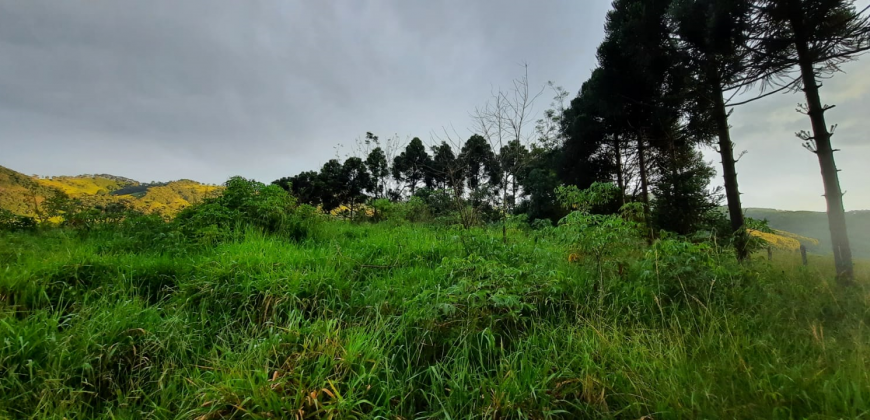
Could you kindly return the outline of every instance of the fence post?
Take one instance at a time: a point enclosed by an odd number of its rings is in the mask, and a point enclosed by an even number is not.
[[[802,263],[804,267],[808,265],[807,255],[807,251],[806,246],[802,244],[800,247],[800,251],[802,259]]]
[[[772,253],[772,247],[770,246],[768,246],[767,250],[768,260],[771,261],[772,261],[773,254]]]

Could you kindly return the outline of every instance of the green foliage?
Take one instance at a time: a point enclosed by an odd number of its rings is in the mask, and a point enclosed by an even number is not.
[[[573,210],[582,214],[588,214],[592,212],[594,208],[605,205],[613,201],[620,192],[613,184],[595,182],[589,188],[581,190],[576,186],[561,186],[556,189],[556,197],[563,207]]]
[[[560,227],[527,232],[519,219],[509,224],[507,243],[499,229],[475,228],[468,230],[412,223],[351,224],[333,220],[319,225],[318,235],[290,243],[280,235],[253,231],[253,221],[232,240],[205,247],[166,248],[166,243],[186,241],[173,233],[176,225],[152,216],[127,217],[111,227],[78,236],[65,229],[43,229],[38,232],[0,232],[0,388],[0,416],[11,418],[285,418],[596,418],[717,418],[732,412],[748,418],[855,418],[870,408],[865,366],[870,362],[868,303],[865,293],[848,293],[832,286],[813,268],[763,262],[738,264],[709,244],[691,244],[676,238],[660,240],[649,249],[630,232],[631,216],[603,216],[574,212]],[[228,182],[229,197],[195,206],[202,212],[218,203],[255,220],[286,199],[273,197],[269,187],[239,178]],[[564,191],[567,202],[585,208],[608,197],[613,187],[598,185],[590,191]],[[567,262],[566,253],[604,249],[603,282],[592,259]],[[407,210],[405,204],[379,200],[371,204],[385,213]],[[607,224],[623,238],[597,230]],[[297,206],[293,212],[315,212],[311,206]],[[866,271],[860,271],[861,287],[867,287]]]
[[[556,189],[561,183],[558,170],[559,162],[563,157],[559,150],[545,147],[533,146],[529,153],[528,159],[519,174],[518,181],[527,199],[520,202],[515,211],[529,215],[530,220],[547,219],[554,222],[564,216],[565,212],[557,202],[555,194]]]
[[[692,243],[676,239],[663,239],[656,242],[643,256],[639,261],[636,268],[639,272],[638,278],[642,283],[651,287],[659,298],[679,303],[693,304],[695,300],[708,303],[715,298],[722,298],[721,290],[731,290],[736,287],[741,287],[744,277],[735,260],[728,254],[723,254],[709,243]]]
[[[484,186],[487,182],[490,184],[497,184],[499,179],[499,167],[497,158],[489,143],[481,135],[473,135],[464,144],[458,158],[465,171],[465,176],[468,187],[472,190],[472,195],[476,191],[484,191]],[[482,199],[482,197],[476,198],[472,197],[472,201]]]
[[[31,230],[36,228],[36,222],[32,217],[17,215],[5,209],[0,209],[0,230],[10,231],[27,230]]]
[[[373,179],[373,186],[372,190],[376,198],[381,198],[386,197],[387,191],[387,178],[390,173],[389,166],[386,156],[381,147],[375,147],[366,158],[365,163],[366,166]],[[372,133],[366,133],[370,135]]]
[[[446,189],[450,188],[462,190],[464,182],[464,172],[450,145],[443,141],[441,144],[432,147],[433,159],[428,172],[434,188],[439,189]]]
[[[296,239],[304,238],[307,234],[307,225],[311,222],[310,207],[299,211],[295,198],[277,185],[267,185],[237,176],[228,180],[222,195],[187,209],[178,215],[174,221],[184,235],[198,240],[204,243],[216,243],[241,235],[247,228],[255,228],[270,233],[280,234]]]
[[[719,211],[719,205],[722,200],[721,189],[708,189],[710,182],[717,172],[704,162],[700,154],[693,151],[687,154],[682,168],[675,172],[665,171],[655,186],[655,197],[652,202],[651,218],[653,226],[659,230],[663,230],[681,235],[687,235],[708,229],[714,224]]]
[[[642,206],[638,203],[631,203],[623,207],[618,215],[591,214],[593,208],[610,202],[619,194],[619,189],[611,184],[595,183],[589,189],[581,190],[575,187],[560,187],[556,193],[564,207],[576,209],[560,220],[556,238],[567,244],[572,253],[568,260],[578,260],[584,256],[591,257],[598,275],[599,304],[603,303],[605,286],[605,278],[610,271],[624,263],[627,256],[637,249],[641,238],[640,224],[634,221],[642,211]]]
[[[281,187],[295,197],[301,203],[316,206],[319,204],[321,199],[319,191],[321,187],[318,173],[314,171],[306,171],[292,177],[285,177],[272,182],[272,183]]]
[[[63,225],[69,227],[76,229],[82,229],[86,231],[102,228],[112,228],[128,217],[143,214],[133,210],[127,203],[120,201],[103,204],[98,204],[91,206],[85,205],[81,203],[74,203],[63,205]]]
[[[353,218],[357,205],[367,199],[365,192],[375,190],[375,182],[368,170],[365,163],[359,158],[355,157],[351,157],[346,160],[342,167],[342,180],[343,187],[340,196],[341,201],[348,204],[351,212],[351,218]]]
[[[410,142],[402,153],[394,158],[392,169],[392,174],[395,180],[403,184],[412,196],[420,184],[431,185],[431,180],[428,175],[433,162],[428,154],[425,147],[420,139],[415,137]]]

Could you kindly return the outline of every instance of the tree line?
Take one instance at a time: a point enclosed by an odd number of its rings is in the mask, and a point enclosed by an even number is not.
[[[858,10],[852,0],[615,0],[606,18],[604,39],[597,50],[598,65],[567,105],[568,93],[550,83],[555,99],[540,119],[534,119],[533,106],[545,90],[530,89],[527,71],[507,88],[495,91],[490,101],[472,112],[475,133],[465,140],[447,130],[428,147],[416,136],[402,148],[394,138],[383,142],[372,132],[359,141],[356,156],[327,161],[319,172],[309,171],[274,181],[305,203],[318,206],[326,213],[346,204],[351,216],[368,200],[398,200],[437,192],[469,223],[486,213],[503,222],[512,214],[526,214],[530,220],[559,220],[566,212],[556,204],[555,189],[562,184],[586,188],[597,182],[613,182],[617,188],[615,199],[595,211],[613,212],[626,203],[641,202],[650,241],[664,230],[687,236],[699,232],[717,232],[733,243],[738,260],[748,258],[748,238],[737,176],[737,156],[728,121],[733,108],[781,92],[803,92],[806,102],[797,109],[809,117],[812,129],[796,133],[805,147],[819,158],[838,280],[850,285],[854,273],[832,140],[835,126],[829,126],[824,114],[832,107],[821,100],[822,81],[835,75],[842,65],[870,49],[870,22],[866,8]],[[714,146],[719,154],[725,192],[708,186],[718,170],[701,158],[700,146]],[[724,198],[727,214],[718,210]]]

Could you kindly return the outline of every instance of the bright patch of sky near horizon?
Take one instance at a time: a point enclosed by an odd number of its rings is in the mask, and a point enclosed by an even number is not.
[[[0,164],[28,174],[59,175],[110,173],[146,181],[188,178],[216,184],[235,174],[266,181],[320,167],[343,143],[342,155],[366,132],[432,141],[443,127],[453,127],[464,136],[471,135],[469,112],[486,101],[493,86],[506,85],[522,71],[519,63],[528,62],[531,83],[542,87],[549,79],[575,93],[593,70],[609,0],[528,2],[519,0],[416,2],[393,1],[347,2],[164,0],[119,2],[0,0],[0,113]],[[801,147],[794,132],[809,128],[809,119],[793,111],[801,95],[777,95],[736,109],[731,119],[737,150],[747,150],[738,167],[744,206],[822,211],[825,207],[817,159]],[[847,210],[870,209],[870,117],[870,57],[864,57],[823,86],[823,101],[838,105],[827,114],[830,124],[839,124],[834,145],[844,151],[837,155]],[[536,105],[540,112],[550,103],[546,94]],[[705,150],[706,157],[719,163],[714,150]]]

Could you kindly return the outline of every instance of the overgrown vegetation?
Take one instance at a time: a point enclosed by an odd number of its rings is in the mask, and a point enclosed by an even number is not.
[[[187,209],[173,221],[129,212],[94,224],[0,232],[0,410],[0,416],[12,418],[393,418],[857,418],[870,411],[868,322],[870,318],[867,271],[859,265],[857,288],[839,288],[819,258],[807,268],[798,265],[793,254],[778,254],[774,264],[763,260],[738,265],[731,247],[667,236],[647,246],[637,204],[616,215],[596,215],[589,210],[608,201],[619,189],[601,183],[586,191],[564,188],[557,195],[572,211],[556,227],[510,219],[504,233],[499,222],[463,228],[458,211],[430,208],[423,199],[394,203],[384,200],[352,222],[301,204],[279,187],[233,177],[223,195]]]
[[[870,48],[870,17],[850,0],[615,0],[608,14],[597,67],[574,98],[554,84],[552,106],[537,120],[533,105],[542,93],[529,85],[528,70],[470,114],[476,126],[468,138],[446,131],[427,145],[417,136],[407,142],[366,133],[351,155],[328,160],[318,172],[307,171],[266,184],[236,176],[220,188],[189,181],[144,184],[111,175],[33,178],[0,167],[0,418],[66,419],[123,418],[465,419],[634,418],[860,418],[870,416],[870,278],[864,261],[854,269],[837,169],[817,82]],[[812,256],[808,266],[795,251],[818,240],[770,228],[767,222],[744,217],[728,117],[731,97],[756,84],[779,91],[804,90],[813,133],[798,133],[806,148],[818,155],[828,203],[826,250],[834,250],[833,262]],[[715,171],[697,149],[716,143],[721,157],[725,191],[709,187]],[[769,258],[752,258],[764,247]]]

